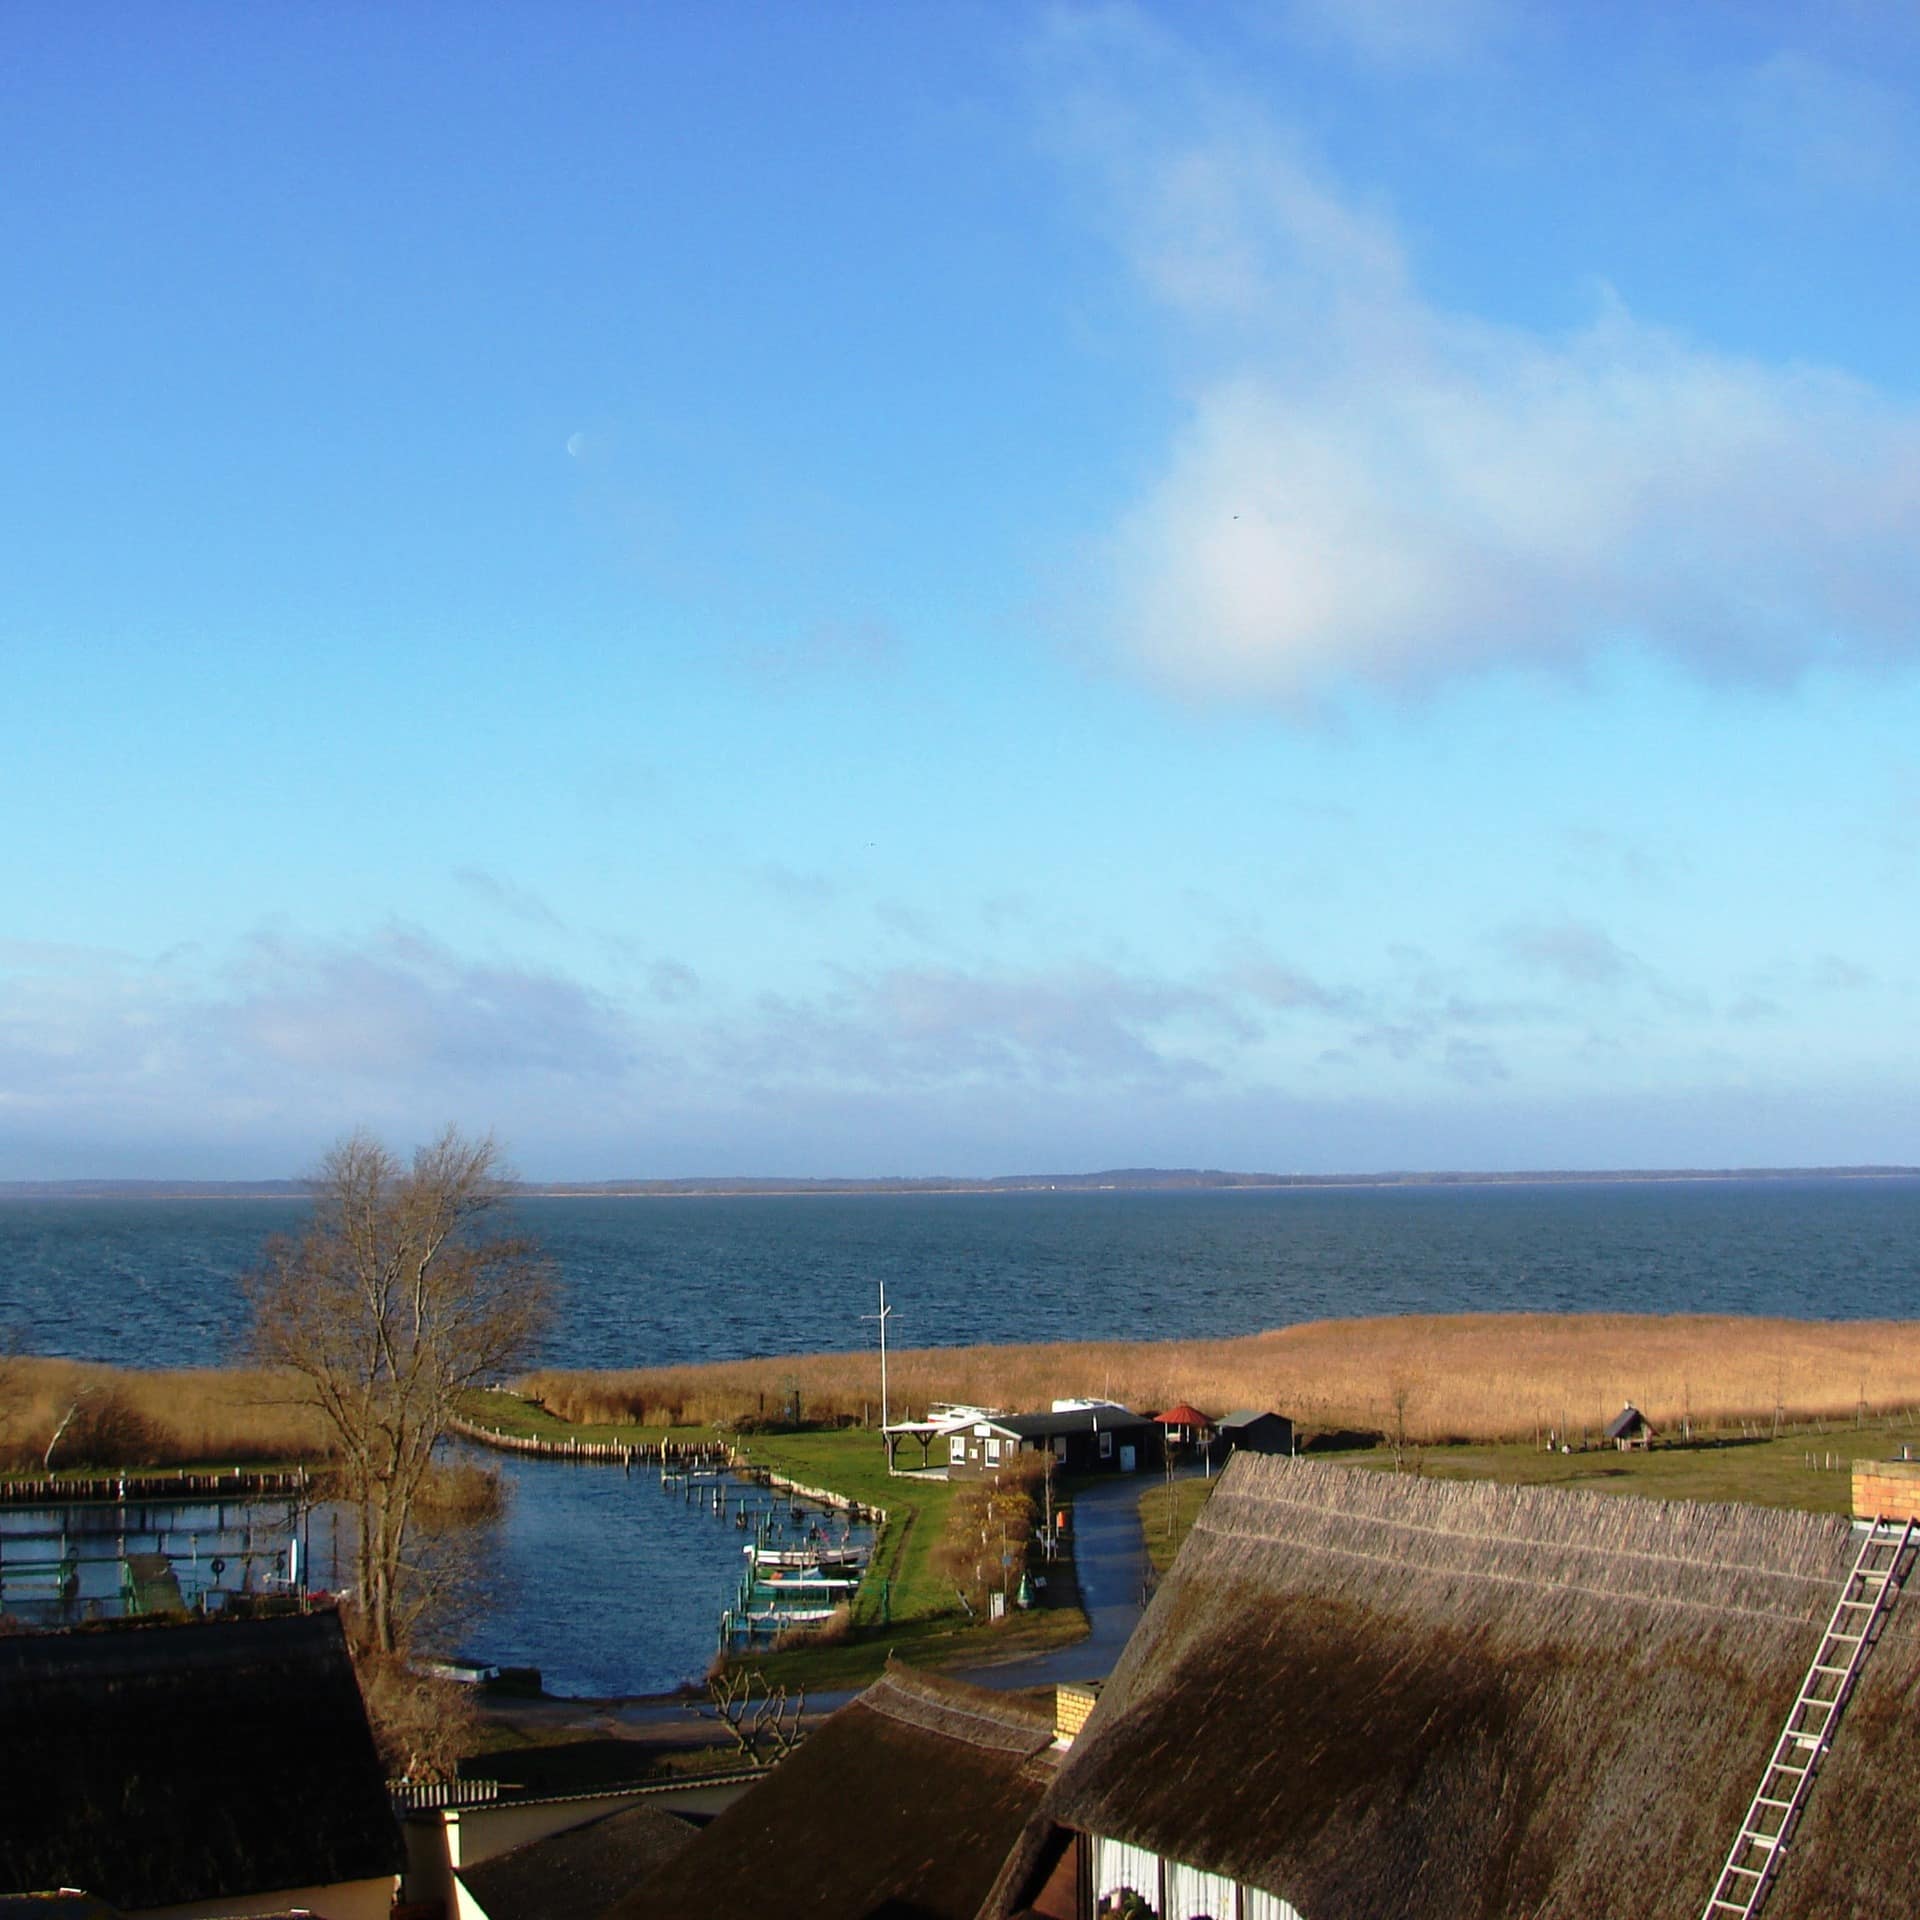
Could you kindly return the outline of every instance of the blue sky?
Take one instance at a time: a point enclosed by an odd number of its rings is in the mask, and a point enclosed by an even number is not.
[[[0,436],[0,1177],[286,1174],[361,1123],[404,1145],[449,1121],[497,1133],[530,1176],[992,1172],[1151,1163],[1316,1171],[1919,1161],[1920,403],[1915,376],[1920,30],[1902,9],[1299,0],[1262,7],[85,7],[16,1],[0,14]]]

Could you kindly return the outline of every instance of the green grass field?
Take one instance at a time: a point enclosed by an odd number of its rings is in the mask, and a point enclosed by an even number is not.
[[[1491,1480],[1502,1484],[1559,1486],[1646,1497],[1740,1503],[1830,1513],[1850,1510],[1852,1460],[1900,1457],[1903,1448],[1920,1449],[1920,1430],[1910,1423],[1882,1423],[1859,1426],[1811,1426],[1763,1439],[1730,1438],[1656,1447],[1641,1454],[1596,1449],[1564,1455],[1525,1445],[1467,1445],[1406,1450],[1400,1469],[1442,1478]],[[1156,1569],[1165,1571],[1217,1480],[1151,1486],[1141,1500],[1142,1523]],[[1396,1464],[1389,1448],[1315,1455],[1327,1463],[1390,1472]]]

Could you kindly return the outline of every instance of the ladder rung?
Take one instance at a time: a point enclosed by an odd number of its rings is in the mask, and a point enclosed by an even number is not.
[[[1798,1695],[1704,1911],[1703,1920],[1722,1912],[1751,1920],[1787,1847],[1787,1835],[1820,1760],[1828,1752],[1851,1682],[1870,1651],[1868,1641],[1881,1615],[1892,1605],[1920,1523],[1876,1521],[1860,1547]],[[1764,1833],[1757,1823],[1770,1815],[1778,1815],[1777,1829]],[[1820,1697],[1814,1690],[1826,1680],[1836,1682],[1832,1697]],[[1866,1614],[1855,1632],[1842,1628],[1852,1614]],[[1760,1866],[1740,1865],[1741,1855],[1760,1858]],[[1875,1562],[1890,1551],[1892,1556],[1884,1568]],[[1822,1717],[1817,1730],[1811,1722],[1817,1709]]]

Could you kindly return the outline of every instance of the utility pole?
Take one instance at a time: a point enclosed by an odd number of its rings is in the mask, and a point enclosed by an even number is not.
[[[886,1323],[892,1309],[887,1305],[884,1276],[878,1282],[879,1309],[877,1314],[860,1316],[864,1320],[877,1320],[879,1326],[882,1426],[884,1432],[889,1423],[888,1396]]]

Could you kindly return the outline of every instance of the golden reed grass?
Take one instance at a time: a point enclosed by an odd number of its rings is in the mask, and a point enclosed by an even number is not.
[[[1428,1316],[1321,1321],[1236,1339],[911,1349],[889,1354],[890,1409],[896,1420],[939,1399],[1031,1411],[1060,1396],[1107,1396],[1145,1411],[1189,1402],[1214,1415],[1241,1408],[1274,1409],[1313,1429],[1401,1430],[1414,1441],[1529,1439],[1550,1429],[1573,1435],[1598,1430],[1630,1400],[1662,1429],[1810,1420],[1907,1413],[1920,1405],[1920,1322],[1820,1322],[1692,1315],[1529,1314]],[[797,1386],[805,1419],[878,1419],[878,1355],[867,1351],[622,1371],[535,1371],[519,1385],[565,1419],[592,1423],[697,1424],[779,1414]]]
[[[130,1370],[45,1358],[18,1358],[0,1362],[0,1463],[14,1470],[39,1470],[56,1429],[67,1422],[52,1456],[52,1467],[158,1467],[225,1462],[275,1462],[317,1459],[327,1448],[316,1417],[287,1402],[288,1387],[260,1370]]]

